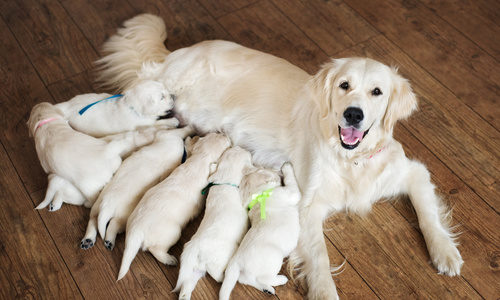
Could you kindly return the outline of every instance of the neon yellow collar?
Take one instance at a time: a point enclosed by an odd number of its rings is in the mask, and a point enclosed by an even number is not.
[[[253,194],[252,197],[252,201],[249,203],[248,208],[249,212],[258,202],[260,205],[260,212],[261,218],[262,220],[266,219],[265,210],[266,200],[271,196],[274,189],[275,188],[270,188],[268,189],[263,191],[262,193],[258,194]]]

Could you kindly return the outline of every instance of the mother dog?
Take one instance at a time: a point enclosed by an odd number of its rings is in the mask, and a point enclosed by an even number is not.
[[[452,276],[458,275],[463,262],[445,217],[447,211],[435,191],[426,167],[420,163],[406,158],[402,147],[392,136],[393,128],[397,120],[407,117],[416,109],[416,98],[408,82],[393,69],[371,59],[361,58],[334,59],[327,63],[313,76],[282,59],[226,41],[206,41],[171,53],[162,45],[167,35],[162,19],[145,13],[129,20],[103,47],[107,55],[99,61],[102,65],[101,80],[114,87],[123,88],[132,86],[140,79],[160,80],[176,95],[175,111],[181,122],[193,125],[200,132],[223,131],[237,144],[252,151],[254,163],[277,168],[286,160],[292,161],[303,196],[300,205],[301,231],[299,244],[290,262],[300,264],[308,285],[308,298],[313,299],[338,299],[330,271],[329,260],[322,230],[323,220],[333,213],[345,211],[362,214],[369,211],[373,203],[382,198],[408,194],[415,209],[430,256],[439,273]]]

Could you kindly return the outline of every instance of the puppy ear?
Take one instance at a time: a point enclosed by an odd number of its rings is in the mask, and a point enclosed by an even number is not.
[[[383,127],[386,132],[392,132],[393,128],[395,124],[398,120],[408,118],[417,108],[417,101],[416,96],[413,92],[411,87],[408,81],[404,78],[397,74],[397,69],[393,68],[393,84],[394,82],[393,90],[390,96],[388,106],[385,114],[383,120]]]
[[[185,140],[185,145],[186,151],[188,155],[189,156],[190,156],[194,146],[199,139],[199,136],[195,136],[193,137],[187,137]]]

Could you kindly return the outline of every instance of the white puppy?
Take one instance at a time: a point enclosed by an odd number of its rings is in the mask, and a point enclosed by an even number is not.
[[[111,251],[114,247],[116,235],[124,231],[128,218],[145,192],[160,181],[167,177],[181,162],[184,153],[184,138],[194,132],[189,126],[179,129],[158,131],[152,144],[140,149],[125,160],[111,180],[105,187],[92,207],[86,233],[80,244],[82,249],[88,249],[94,245],[98,228],[100,236],[105,242],[106,247]]]
[[[247,210],[243,206],[240,195],[239,186],[243,175],[251,169],[251,156],[249,152],[237,146],[229,149],[223,154],[218,164],[216,172],[209,177],[209,184],[206,189],[210,188],[206,201],[204,217],[197,231],[185,246],[181,256],[181,265],[178,280],[174,291],[180,291],[179,299],[189,299],[199,279],[207,272],[218,282],[222,281],[225,268],[237,247],[248,227],[248,221]]]
[[[175,244],[180,237],[182,228],[193,218],[197,216],[203,207],[203,197],[200,192],[208,183],[208,177],[210,173],[210,164],[215,164],[221,155],[230,145],[229,138],[220,134],[212,133],[200,139],[192,146],[186,141],[186,146],[190,154],[186,162],[177,168],[164,180],[147,192],[132,213],[127,222],[125,247],[118,279],[119,280],[127,273],[131,263],[140,248],[150,251],[156,259],[165,264],[172,265],[177,263],[176,258],[166,252]]]
[[[93,93],[78,95],[68,101],[56,104],[57,108],[61,109],[72,128],[95,137],[99,137],[138,129],[142,127],[157,125],[165,126],[171,128],[177,127],[178,123],[177,119],[173,118],[166,119],[174,105],[174,100],[163,84],[157,81],[149,80],[145,80],[140,82],[134,87],[127,90],[121,95],[112,95],[104,93],[98,94]]]
[[[299,221],[298,202],[301,196],[292,167],[289,163],[285,163],[282,168],[285,186],[274,188],[271,192],[270,198],[266,200],[265,211],[262,211],[263,204],[253,206],[249,213],[249,217],[252,226],[243,239],[236,253],[231,259],[226,270],[224,281],[221,288],[219,300],[229,300],[229,296],[237,281],[254,287],[269,294],[275,294],[273,286],[282,285],[287,282],[287,277],[283,275],[278,275],[284,258],[289,255],[296,246],[298,241],[300,228]]]
[[[71,128],[60,110],[50,103],[44,102],[34,106],[27,124],[30,130],[30,135],[34,137],[37,154],[43,169],[49,176],[49,182],[45,198],[36,208],[41,209],[50,204],[49,210],[54,211],[59,209],[63,202],[90,207],[94,202],[101,190],[110,179],[122,162],[122,157],[139,147],[149,143],[154,139],[155,129],[151,128],[141,132],[129,132],[108,137],[104,139],[98,139],[76,131]]]

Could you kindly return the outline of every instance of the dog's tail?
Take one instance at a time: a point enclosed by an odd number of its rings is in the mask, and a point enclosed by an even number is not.
[[[119,271],[118,280],[122,279],[128,271],[132,262],[139,250],[141,246],[143,239],[143,235],[140,233],[132,230],[127,232],[126,236],[125,247],[122,259],[121,266]]]
[[[187,243],[182,253],[181,258],[181,263],[177,283],[172,292],[179,292],[179,299],[187,300],[190,299],[192,293],[199,279],[204,276],[205,272],[204,270],[200,270],[196,267],[199,265],[198,260],[198,252],[196,249],[189,246],[191,244]]]
[[[138,79],[137,73],[141,70],[143,63],[150,62],[162,62],[170,52],[166,48],[163,43],[166,39],[167,35],[165,24],[163,20],[159,17],[151,14],[140,14],[124,22],[123,27],[119,29],[117,33],[109,38],[103,45],[102,51],[105,56],[96,61],[99,73],[96,80],[104,87],[117,89],[122,92],[126,88],[134,86]]]
[[[50,174],[48,177],[48,184],[45,197],[41,203],[35,208],[38,209],[42,209],[44,208],[51,203],[57,192],[61,187],[64,184],[63,179],[58,176],[54,174]]]
[[[225,272],[224,280],[219,293],[219,300],[228,300],[230,299],[230,295],[236,284],[240,275],[240,268],[239,264],[234,261],[231,261],[228,266]]]

